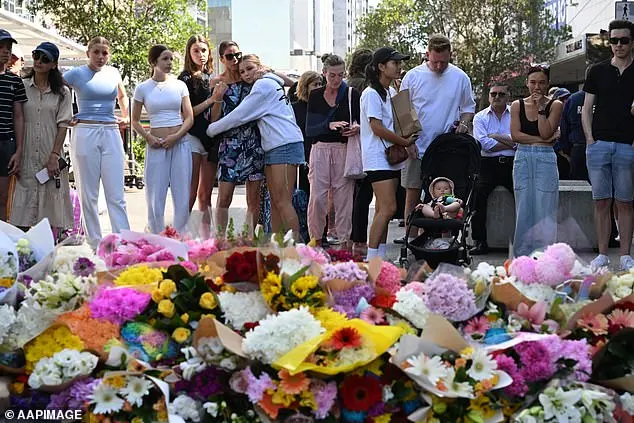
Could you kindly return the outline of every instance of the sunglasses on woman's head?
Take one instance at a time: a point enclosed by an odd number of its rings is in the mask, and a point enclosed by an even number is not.
[[[550,67],[548,64],[544,63],[541,63],[537,64],[531,64],[529,70],[535,70],[544,71],[544,70],[548,71]]]
[[[610,38],[609,39],[609,43],[613,45],[616,45],[620,43],[622,45],[629,45],[631,41],[632,40],[628,37],[612,37]]]
[[[51,59],[45,54],[39,51],[36,51],[32,53],[32,56],[33,60],[39,60],[42,62],[40,63],[46,64],[51,63]]]
[[[232,53],[224,54],[223,57],[227,60],[232,60],[236,59],[237,60],[241,60],[242,56],[242,52],[235,52],[237,53]]]

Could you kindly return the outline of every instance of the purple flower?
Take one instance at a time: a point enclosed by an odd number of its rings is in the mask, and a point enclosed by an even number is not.
[[[365,281],[368,276],[366,272],[360,268],[357,264],[352,261],[343,262],[332,264],[325,264],[322,269],[322,275],[321,277],[323,281],[327,281],[335,279],[341,279],[349,281]]]
[[[354,310],[358,304],[361,298],[365,298],[369,304],[376,294],[374,288],[368,284],[358,284],[347,290],[333,292],[333,297],[335,301],[335,306],[341,306],[347,312],[351,310],[354,316]]]
[[[385,403],[383,402],[378,402],[374,404],[373,404],[369,410],[368,411],[368,416],[371,417],[376,417],[381,415],[385,413],[386,412],[385,407]]]
[[[520,373],[527,382],[535,382],[550,379],[554,374],[556,370],[550,353],[546,347],[540,342],[525,342],[516,346],[515,349],[519,356],[521,365]]]
[[[337,394],[337,387],[336,382],[332,381],[327,383],[325,381],[314,379],[311,383],[310,388],[314,396],[315,401],[317,405],[317,409],[312,411],[317,419],[324,419],[328,414],[332,408],[334,406]]]
[[[142,312],[148,305],[151,299],[151,294],[140,292],[130,288],[121,288],[119,289],[104,289],[99,292],[93,301],[90,302],[89,307],[93,318],[101,319],[105,319],[117,324],[122,324],[133,319]]]
[[[53,394],[47,407],[47,409],[52,410],[66,410],[68,406],[68,403],[70,399],[70,389],[67,389],[57,394]]]
[[[250,370],[247,375],[249,383],[247,390],[247,394],[251,402],[255,404],[262,400],[264,392],[268,389],[274,389],[275,385],[270,377],[267,373],[263,372],[260,376],[256,378]]]
[[[467,320],[477,313],[477,309],[474,292],[469,288],[466,281],[450,274],[440,273],[440,274],[427,280],[421,289],[423,302],[434,313],[442,315],[449,320],[457,322]]]
[[[185,380],[181,380],[175,384],[175,392],[184,392],[189,396],[200,401],[204,401],[212,396],[221,394],[225,391],[225,387],[228,383],[228,374],[224,371],[214,367],[207,367],[202,371],[194,375],[189,381]]]
[[[76,276],[87,277],[91,275],[95,270],[95,265],[90,259],[83,257],[79,257],[76,261],[73,267],[73,271]]]
[[[564,367],[563,363],[558,363],[558,361],[563,359],[570,360],[575,360],[573,379],[581,381],[587,381],[590,377],[592,370],[591,354],[590,347],[587,343],[586,339],[578,340],[565,340],[558,337],[553,337],[547,341],[539,341],[542,346],[549,351],[551,359],[555,366]]]
[[[46,409],[55,410],[83,410],[91,395],[95,387],[99,384],[100,379],[86,378],[78,381],[62,392],[52,395],[49,403]]]
[[[528,391],[528,387],[523,376],[520,372],[517,365],[513,359],[503,354],[497,356],[496,360],[499,370],[506,372],[513,380],[512,384],[504,388],[504,393],[511,397],[523,397]]]

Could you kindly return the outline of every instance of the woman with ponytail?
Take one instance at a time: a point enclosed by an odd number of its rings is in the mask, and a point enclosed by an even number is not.
[[[386,257],[386,241],[389,222],[395,214],[397,205],[396,192],[400,178],[400,171],[404,166],[404,162],[392,165],[387,162],[386,149],[393,145],[407,147],[415,143],[418,134],[413,135],[406,139],[394,133],[393,115],[390,98],[397,93],[390,85],[395,80],[400,78],[402,60],[408,60],[409,56],[404,55],[391,48],[385,47],[379,49],[374,53],[372,61],[366,69],[366,78],[369,86],[361,94],[361,128],[360,135],[361,139],[363,167],[368,179],[371,183],[376,199],[375,214],[370,228],[369,245],[367,257],[368,261],[375,256]]]
[[[149,50],[148,59],[151,69],[151,78],[138,85],[135,91],[132,118],[133,127],[147,142],[145,164],[146,200],[148,211],[148,223],[151,233],[159,233],[165,229],[164,212],[168,187],[170,187],[174,206],[174,228],[179,232],[185,230],[189,219],[190,190],[192,171],[192,160],[190,143],[187,135],[194,121],[187,85],[170,74],[174,55],[165,45],[155,45]],[[150,132],[146,131],[140,123],[142,107],[146,109],[150,122]]]

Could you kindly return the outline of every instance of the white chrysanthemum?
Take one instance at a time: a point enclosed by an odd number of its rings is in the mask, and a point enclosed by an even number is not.
[[[583,391],[580,389],[576,389],[565,391],[560,387],[556,389],[551,388],[547,389],[543,393],[539,395],[539,400],[544,410],[544,416],[546,420],[554,419],[559,422],[581,422],[581,414],[575,405],[580,399]]]
[[[493,358],[489,356],[485,350],[481,349],[476,349],[471,356],[472,363],[467,373],[473,379],[480,381],[492,378],[494,376],[494,372],[497,368],[497,362]]]
[[[122,409],[125,400],[117,396],[117,389],[103,382],[101,382],[93,391],[93,393],[89,396],[91,404],[95,404],[95,407],[93,411],[94,414],[107,414],[116,412]]]
[[[620,396],[620,400],[624,410],[630,414],[630,415],[634,415],[634,396],[630,393],[627,392]]]
[[[79,351],[71,349],[65,349],[58,352],[53,355],[53,361],[55,365],[62,367],[69,367],[79,359]]]
[[[140,407],[143,403],[143,397],[148,394],[153,385],[151,381],[147,379],[138,377],[128,377],[126,386],[121,389],[121,393],[126,399],[130,404],[139,406]]]
[[[430,383],[435,385],[438,380],[446,377],[448,372],[446,367],[438,356],[429,357],[422,353],[420,355],[411,357],[406,361],[413,367],[406,368],[405,372],[412,375],[425,377]]]
[[[0,306],[0,344],[4,344],[3,343],[16,319],[16,313],[13,307],[5,304]]]
[[[271,315],[260,321],[260,325],[248,332],[243,343],[244,352],[252,359],[260,360],[269,365],[294,348],[326,331],[310,313],[307,307],[302,307],[283,312],[276,315]]]
[[[207,402],[203,404],[205,411],[213,417],[217,417],[218,415],[219,407],[217,403],[213,402]]]
[[[86,244],[75,246],[62,246],[57,248],[55,254],[55,258],[53,262],[52,270],[56,272],[67,273],[73,273],[75,264],[78,259],[83,257],[88,259],[95,264],[95,272],[99,272],[107,270],[107,268],[104,261],[95,255],[91,247]]]
[[[459,382],[455,381],[455,370],[452,368],[447,368],[447,374],[445,378],[445,383],[447,390],[448,397],[473,398],[473,389],[471,385],[467,382]]]
[[[260,291],[253,291],[251,292],[238,292],[234,293],[224,292],[220,292],[218,296],[224,319],[234,330],[242,330],[245,323],[254,322],[258,322],[270,314],[268,307]]]
[[[554,299],[555,295],[555,290],[551,287],[547,285],[541,284],[526,284],[518,280],[514,277],[509,277],[502,279],[503,283],[507,282],[512,283],[513,286],[525,296],[537,302],[542,301],[549,303]]]
[[[201,403],[186,395],[178,395],[168,407],[168,409],[171,414],[175,414],[187,421],[191,421],[196,423],[200,422],[203,414]]]
[[[412,291],[401,288],[396,294],[396,300],[392,307],[392,309],[408,320],[410,322],[419,329],[422,329],[425,325],[427,318],[429,314],[429,310],[421,298]]]

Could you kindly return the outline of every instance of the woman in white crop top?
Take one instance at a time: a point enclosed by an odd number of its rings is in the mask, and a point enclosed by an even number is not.
[[[152,77],[138,85],[135,91],[132,118],[132,124],[135,131],[146,139],[145,177],[149,228],[153,234],[165,230],[164,212],[168,186],[171,190],[174,209],[174,228],[178,231],[182,231],[186,228],[189,216],[189,201],[192,166],[191,148],[186,135],[193,124],[193,113],[186,84],[170,74],[174,55],[165,45],[155,45],[150,49],[148,58],[152,71]],[[140,121],[142,107],[145,107],[150,119],[150,132],[145,130]]]
[[[98,211],[98,203],[100,179],[103,185],[112,231],[117,232],[129,228],[124,191],[124,150],[119,125],[125,125],[128,118],[128,99],[118,69],[107,65],[110,54],[110,42],[102,37],[95,37],[88,44],[87,55],[89,61],[88,65],[77,67],[65,73],[64,78],[73,89],[78,99],[79,113],[74,117],[71,135],[71,151],[75,177],[78,183],[83,223],[89,244],[95,249],[102,238]],[[119,104],[121,116],[115,116],[115,100]]]

